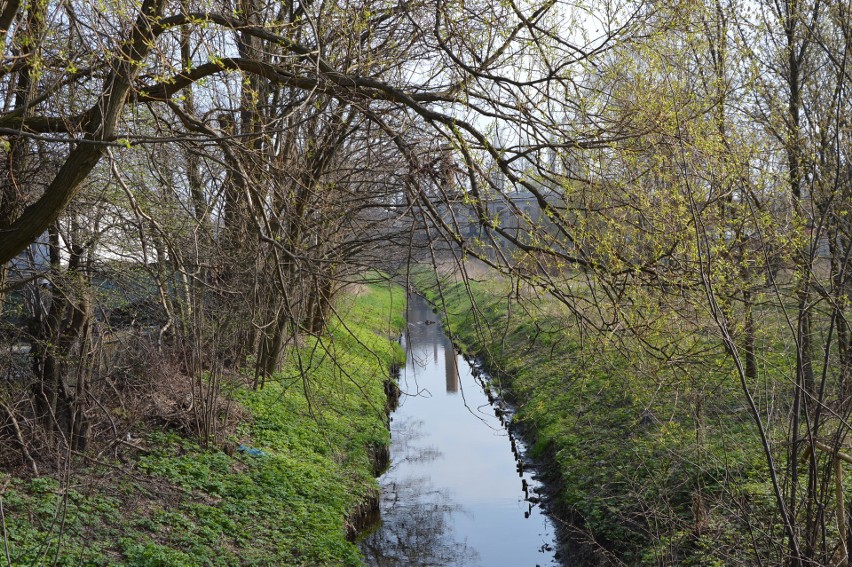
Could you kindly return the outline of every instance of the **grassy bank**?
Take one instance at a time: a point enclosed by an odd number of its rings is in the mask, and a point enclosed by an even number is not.
[[[757,551],[766,556],[765,542],[783,541],[784,533],[771,521],[773,500],[759,441],[723,352],[708,350],[698,365],[674,365],[629,353],[641,352],[639,345],[607,344],[607,337],[583,337],[572,323],[571,313],[553,300],[487,277],[465,283],[450,280],[434,287],[434,276],[420,276],[418,284],[434,303],[445,307],[450,331],[465,350],[482,358],[520,408],[515,418],[533,443],[533,452],[551,464],[555,505],[561,512],[577,563],[713,565],[753,564]]]
[[[203,448],[194,440],[167,430],[148,430],[129,440],[116,460],[109,454],[75,458],[72,469],[37,477],[6,476],[0,480],[5,548],[0,551],[12,565],[128,565],[147,566],[224,565],[359,565],[358,549],[346,538],[365,503],[376,499],[375,458],[390,441],[386,422],[384,381],[389,377],[389,367],[403,358],[396,339],[403,327],[404,293],[397,287],[363,286],[338,301],[335,321],[326,335],[309,339],[289,351],[282,371],[259,392],[236,385],[230,395],[239,407],[240,423],[224,447]]]

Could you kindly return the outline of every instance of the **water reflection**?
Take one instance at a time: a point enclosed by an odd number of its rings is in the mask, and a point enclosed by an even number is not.
[[[368,564],[378,567],[396,567],[406,565],[428,566],[475,565],[478,558],[476,551],[469,548],[465,541],[456,539],[453,532],[453,514],[465,513],[461,506],[453,502],[447,491],[436,488],[427,476],[405,476],[399,479],[395,473],[400,469],[418,463],[423,464],[443,457],[436,447],[416,443],[426,437],[423,430],[425,424],[423,420],[408,419],[394,426],[394,464],[384,480],[381,506],[383,519],[381,526],[372,534],[362,541],[361,547]]]
[[[460,357],[441,327],[438,317],[422,299],[413,296],[409,301],[408,331],[404,339],[408,361],[400,377],[401,403],[392,418],[391,468],[382,479],[381,524],[360,544],[368,565],[379,567],[411,565],[422,566],[463,566],[514,567],[555,565],[552,526],[536,504],[538,484],[529,471],[518,466],[516,440],[508,434],[502,422],[503,410],[492,406],[468,363]]]
[[[394,493],[393,502],[382,502],[392,511],[384,518],[382,526],[389,526],[379,530],[362,542],[362,551],[368,564],[379,567],[422,566],[434,567],[477,565],[478,555],[463,542],[458,542],[446,536],[453,531],[450,522],[457,507],[452,504],[446,494],[433,488],[427,479],[410,478],[405,484],[395,484],[389,488]]]
[[[459,390],[459,378],[457,356],[454,346],[449,338],[445,336],[444,353],[452,353],[452,355],[444,357],[445,361],[446,389],[446,393],[457,393]]]
[[[438,317],[427,303],[420,298],[414,297],[410,302],[407,316],[409,321],[408,330],[405,337],[408,353],[408,368],[415,364],[418,368],[435,372],[430,366],[438,367],[443,366],[445,381],[445,392],[450,393],[459,393],[459,373],[457,352],[451,340],[443,331]],[[416,371],[408,374],[416,374]]]

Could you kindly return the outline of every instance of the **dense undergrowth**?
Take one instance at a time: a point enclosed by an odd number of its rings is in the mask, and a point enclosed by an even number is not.
[[[576,564],[679,565],[755,565],[757,556],[772,557],[773,546],[784,541],[783,530],[772,522],[774,502],[760,443],[723,353],[709,350],[700,365],[656,363],[645,358],[629,356],[623,344],[606,346],[606,337],[583,337],[571,323],[571,316],[551,298],[530,295],[523,301],[524,291],[494,278],[463,282],[447,281],[435,287],[434,276],[420,275],[418,283],[432,301],[446,309],[448,326],[457,343],[468,353],[481,357],[519,409],[515,419],[532,440],[534,453],[549,462],[554,505],[565,524],[566,544]]]
[[[11,565],[122,565],[151,566],[220,565],[360,565],[358,550],[346,537],[351,534],[350,516],[366,501],[376,498],[375,455],[389,444],[384,384],[391,366],[404,356],[395,340],[403,326],[404,296],[398,287],[360,286],[358,293],[342,296],[329,332],[290,350],[282,371],[257,392],[240,386],[229,394],[242,406],[245,418],[225,448],[202,448],[196,441],[167,430],[148,430],[127,442],[139,447],[122,461],[78,457],[66,471],[53,476],[23,477],[7,476],[0,481],[5,548],[0,550],[0,560]]]

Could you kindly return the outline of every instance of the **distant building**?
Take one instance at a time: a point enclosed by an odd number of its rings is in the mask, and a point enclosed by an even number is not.
[[[43,234],[32,244],[9,263],[8,269],[9,280],[13,282],[27,279],[31,279],[41,274],[46,274],[50,268],[50,254],[47,234]]]

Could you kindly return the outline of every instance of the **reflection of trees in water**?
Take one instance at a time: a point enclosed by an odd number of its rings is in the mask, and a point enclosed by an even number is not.
[[[461,506],[453,503],[446,491],[435,489],[428,478],[413,476],[396,478],[397,474],[413,464],[431,461],[441,457],[441,452],[435,447],[416,444],[425,436],[423,420],[412,418],[396,423],[394,427],[394,452],[392,466],[382,485],[382,520],[380,526],[370,535],[361,542],[361,549],[369,566],[376,567],[402,566],[407,565],[429,567],[460,566],[475,564],[479,553],[453,538],[452,517],[453,513],[463,513]]]
[[[438,316],[434,314],[431,307],[421,297],[410,297],[409,305],[406,343],[407,357],[407,368],[414,373],[416,368],[425,368],[437,361],[439,349],[443,349],[445,337]]]
[[[421,419],[408,418],[395,423],[393,435],[393,459],[391,465],[391,471],[412,463],[423,463],[433,461],[441,457],[442,453],[437,446],[417,445],[418,441],[426,437],[424,430],[425,422]]]
[[[368,565],[375,567],[384,567],[410,565],[429,567],[459,566],[475,564],[479,555],[463,542],[456,541],[452,536],[451,514],[462,511],[460,506],[452,503],[445,492],[433,488],[429,480],[424,478],[409,477],[401,481],[397,481],[383,487],[382,522],[378,529],[360,544]]]

